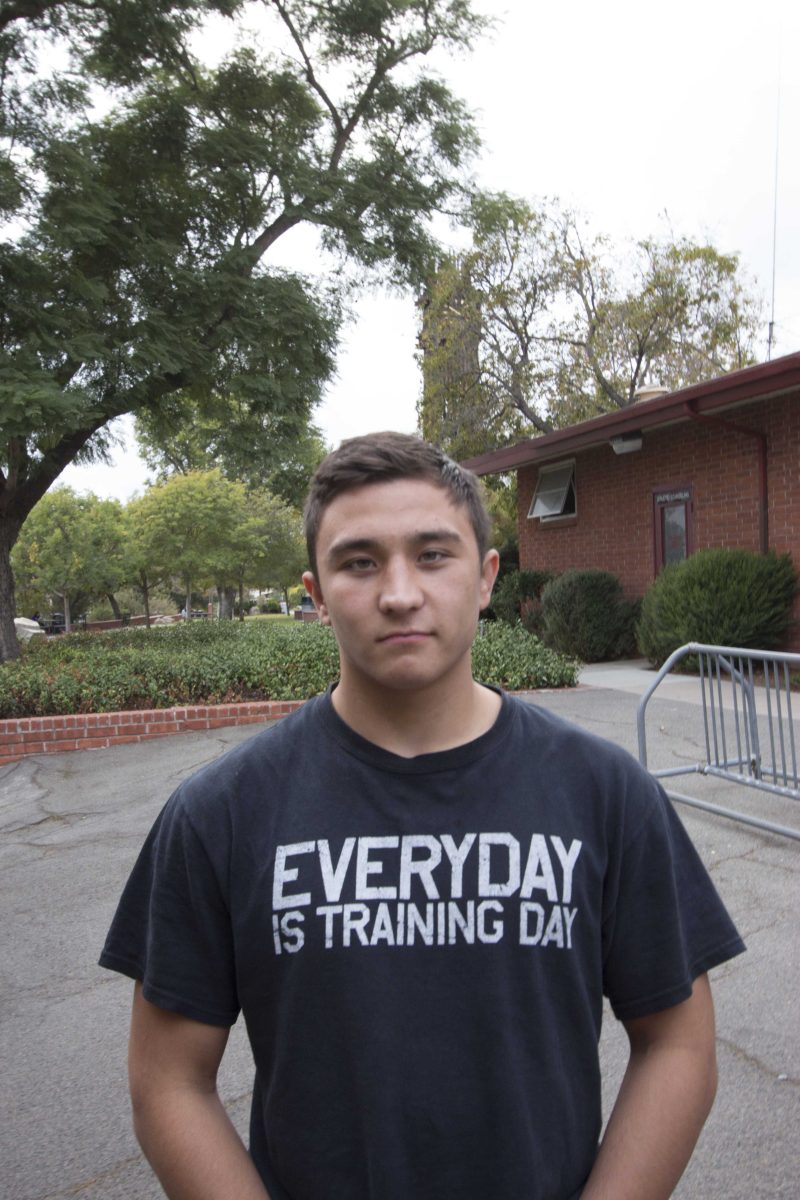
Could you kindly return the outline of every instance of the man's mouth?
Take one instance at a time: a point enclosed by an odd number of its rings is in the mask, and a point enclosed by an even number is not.
[[[390,633],[378,639],[381,644],[396,645],[411,644],[423,641],[431,636],[430,632],[411,629],[409,630],[401,630]]]

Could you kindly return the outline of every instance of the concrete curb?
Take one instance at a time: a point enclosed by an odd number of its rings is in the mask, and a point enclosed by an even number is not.
[[[77,750],[107,748],[115,745],[138,742],[183,732],[257,723],[280,718],[298,709],[306,701],[298,700],[271,700],[217,705],[196,705],[162,709],[17,718],[0,720],[0,766],[34,754],[46,754]]]

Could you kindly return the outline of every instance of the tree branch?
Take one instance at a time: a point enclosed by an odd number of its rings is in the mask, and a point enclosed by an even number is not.
[[[344,123],[338,109],[317,77],[313,68],[313,64],[300,35],[283,0],[273,0],[273,4],[297,47],[303,62],[307,82],[320,98],[330,114],[338,134],[343,131]]]
[[[13,2],[0,4],[0,30],[4,29],[13,22],[17,20],[35,20],[40,19],[53,9],[63,5],[64,0],[17,0]]]

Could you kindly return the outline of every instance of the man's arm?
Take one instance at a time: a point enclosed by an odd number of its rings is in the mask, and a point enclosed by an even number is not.
[[[129,1076],[135,1133],[169,1200],[270,1200],[263,1184],[216,1091],[216,1075],[228,1038],[228,1029],[207,1025],[156,1007],[143,998],[141,984],[135,984],[129,1051]]]
[[[706,974],[695,981],[691,997],[682,1003],[652,1015],[624,1022],[630,1043],[630,1059],[597,1158],[582,1195],[582,1200],[668,1200],[685,1168],[714,1099],[716,1088],[715,1028],[713,1004]]]

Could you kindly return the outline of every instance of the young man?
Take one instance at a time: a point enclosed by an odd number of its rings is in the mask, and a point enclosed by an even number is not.
[[[137,1135],[167,1194],[177,1200],[557,1200],[664,1200],[672,1193],[711,1105],[715,1088],[714,1019],[706,971],[744,948],[661,789],[624,752],[472,679],[470,651],[480,611],[488,604],[498,565],[476,480],[433,447],[405,435],[381,434],[347,441],[317,470],[305,512],[310,568],[304,579],[324,623],[332,625],[340,647],[341,677],[335,688],[200,772],[178,789],[155,824],[126,889],[100,962],[136,979],[130,1047],[130,1078]],[[214,1084],[229,1030],[242,1010],[256,1063],[249,1156],[220,1105]],[[628,1031],[631,1059],[602,1143],[597,1044],[604,993]]]

